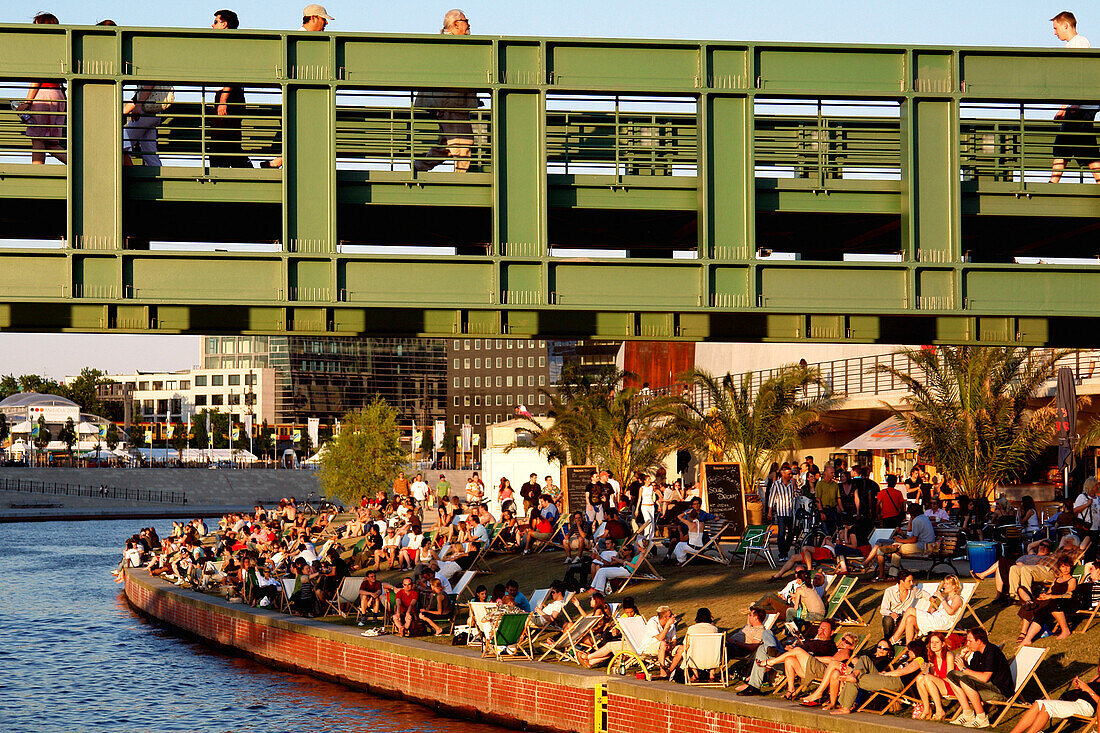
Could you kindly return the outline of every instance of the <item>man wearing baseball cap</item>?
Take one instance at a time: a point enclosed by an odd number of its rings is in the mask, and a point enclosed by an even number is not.
[[[310,4],[305,7],[303,11],[303,21],[302,30],[319,32],[324,30],[329,22],[335,19],[329,14],[324,6],[317,4]]]

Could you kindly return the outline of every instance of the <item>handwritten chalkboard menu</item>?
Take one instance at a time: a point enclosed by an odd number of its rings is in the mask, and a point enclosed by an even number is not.
[[[704,463],[702,473],[704,489],[704,509],[729,523],[726,534],[738,536],[742,534],[747,523],[746,519],[740,463]]]
[[[593,473],[598,469],[593,466],[564,466],[561,481],[565,498],[565,512],[584,511],[586,506],[586,489]]]

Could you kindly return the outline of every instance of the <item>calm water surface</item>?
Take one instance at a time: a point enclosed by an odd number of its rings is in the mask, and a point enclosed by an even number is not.
[[[117,564],[125,538],[151,523],[164,535],[170,532],[170,521],[117,520],[92,522],[0,524],[0,729],[8,731],[302,731],[467,733],[504,730],[436,716],[414,705],[382,699],[308,677],[275,671],[246,659],[225,655],[176,634],[168,627],[143,619],[131,610],[108,572]]]

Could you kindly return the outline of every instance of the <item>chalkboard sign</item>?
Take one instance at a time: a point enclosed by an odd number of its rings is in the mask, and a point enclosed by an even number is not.
[[[726,534],[737,536],[742,535],[747,524],[745,510],[740,463],[704,463],[702,470],[704,509],[729,523]]]
[[[573,511],[584,511],[586,506],[587,487],[593,473],[597,472],[597,468],[593,466],[563,466],[561,483],[565,499],[565,510],[568,514]]]

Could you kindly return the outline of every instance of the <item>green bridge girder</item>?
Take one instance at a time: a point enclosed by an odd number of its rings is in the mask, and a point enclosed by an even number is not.
[[[63,80],[68,97],[67,166],[0,160],[0,218],[9,239],[52,239],[63,245],[0,247],[0,330],[449,336],[453,334],[711,340],[798,340],[1091,345],[1096,339],[1092,296],[1100,286],[1099,245],[1100,186],[1040,181],[1053,152],[1052,107],[1100,87],[1100,55],[1082,50],[811,45],[554,38],[497,38],[49,26],[0,26],[0,83],[12,90],[29,81]],[[406,165],[433,145],[439,125],[410,104],[415,90],[474,89],[483,99],[471,173],[414,172]],[[138,83],[172,83],[179,94],[159,131],[165,167],[124,166],[121,106]],[[283,156],[283,169],[211,168],[209,106],[194,96],[230,83],[248,86],[250,101],[240,111],[244,149],[256,159]],[[152,240],[273,243],[269,251],[191,251],[149,248]],[[0,117],[0,153],[23,154],[30,144],[12,117]],[[1019,264],[1016,256],[1079,258],[1073,264]],[[761,249],[798,251],[800,259],[768,259]],[[561,256],[580,247],[588,256]]]

